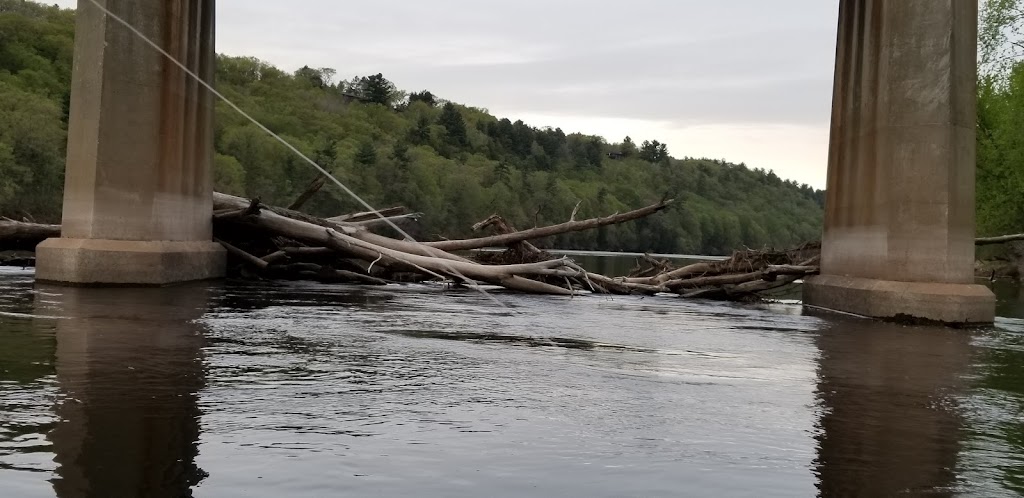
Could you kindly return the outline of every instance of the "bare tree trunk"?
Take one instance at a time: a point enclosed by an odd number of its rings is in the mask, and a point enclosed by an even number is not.
[[[379,219],[379,216],[389,217],[398,216],[404,214],[407,209],[403,206],[394,206],[396,207],[384,208],[378,211],[379,215],[375,214],[374,212],[359,212],[328,218],[326,219],[333,222],[347,222],[356,223],[373,219]]]
[[[327,178],[325,175],[321,174],[314,179],[306,189],[292,204],[288,206],[288,210],[298,210],[317,192],[326,184]]]
[[[50,225],[16,221],[4,218],[0,220],[0,250],[21,250],[34,251],[36,246],[41,242],[49,238],[59,238],[61,234],[61,225]]]
[[[245,221],[275,234],[314,245],[325,247],[368,261],[378,261],[429,274],[446,275],[459,280],[482,281],[525,292],[561,295],[573,295],[572,290],[524,278],[522,276],[550,275],[555,274],[566,277],[579,275],[579,271],[560,260],[524,265],[486,266],[477,264],[433,248],[424,248],[413,242],[398,241],[366,232],[360,234],[370,240],[364,240],[328,227],[286,217],[269,210],[263,210],[258,214],[247,217]],[[385,239],[390,246],[396,244],[417,252],[422,249],[426,256],[376,244]]]
[[[420,243],[389,238],[375,234],[358,225],[345,222],[334,222],[291,210],[262,205],[262,209],[273,213],[283,218],[332,229],[341,233],[367,241],[373,244],[400,251],[426,255],[455,261],[470,262],[468,259],[445,252]],[[243,206],[248,207],[251,202],[243,198],[219,193],[214,193],[214,209],[238,209]]]
[[[231,244],[215,238],[215,241],[225,248],[229,253],[242,260],[259,269],[265,269],[269,266],[268,262],[260,258],[258,258],[238,248]]]
[[[509,234],[519,232],[516,228],[511,225],[499,215],[495,214],[486,219],[473,225],[472,228],[473,231],[478,231],[492,225],[499,234]],[[516,248],[526,253],[537,255],[544,253],[531,243],[525,240],[508,245],[511,248]]]
[[[1006,235],[993,237],[976,238],[975,244],[980,246],[997,244],[1018,241],[1024,240],[1024,234],[1014,234],[1010,235]]]
[[[518,242],[537,239],[561,234],[591,229],[631,221],[648,216],[664,209],[671,204],[673,200],[666,200],[653,205],[628,212],[604,217],[578,221],[571,221],[561,224],[542,227],[488,237],[470,239],[429,242],[424,244],[447,251],[478,249],[487,247],[504,246]]]

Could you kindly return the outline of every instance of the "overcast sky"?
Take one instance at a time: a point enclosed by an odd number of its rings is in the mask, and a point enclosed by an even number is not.
[[[532,124],[601,135],[615,143],[628,134],[638,143],[649,138],[667,142],[673,156],[713,157],[775,170],[780,176],[824,188],[838,0],[630,0],[518,0],[510,3],[481,0],[383,0],[351,2],[332,0],[218,0],[217,52],[258,57],[289,71],[305,65],[337,68],[339,79],[381,72],[405,91],[426,89],[455,102],[488,109],[495,115]],[[75,6],[75,0],[58,0],[62,6]]]

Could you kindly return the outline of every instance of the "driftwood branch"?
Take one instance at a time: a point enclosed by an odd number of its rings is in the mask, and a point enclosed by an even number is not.
[[[1024,234],[1010,234],[1012,235],[1007,235],[992,237],[977,238],[974,243],[979,246],[990,245],[1019,241],[1024,241]]]
[[[403,214],[408,210],[403,206],[394,206],[396,207],[385,208],[378,211],[379,215],[373,212],[359,212],[328,218],[327,219],[328,221],[337,222],[348,222],[355,223],[375,219],[379,219],[379,216],[388,217],[398,216]]]
[[[493,227],[496,232],[500,234],[509,234],[519,232],[501,216],[494,214],[486,219],[475,224],[471,227],[473,231],[479,231],[487,227]],[[508,247],[512,247],[531,255],[539,256],[544,253],[531,243],[525,240],[509,244]]]
[[[56,238],[61,236],[61,225],[40,224],[3,219],[0,223],[0,250],[34,250],[36,245],[49,238]]]
[[[222,240],[214,238],[214,240],[227,250],[231,254],[260,269],[265,269],[269,266],[268,262],[236,247],[233,245]]]
[[[328,178],[321,173],[315,178],[292,204],[288,206],[288,209],[293,210],[299,210],[317,192],[325,185]]]
[[[352,223],[359,226],[369,228],[380,226],[389,226],[389,223],[398,223],[410,221],[416,222],[423,217],[423,213],[409,213],[405,214],[389,216],[382,219],[377,217],[355,221],[350,221],[347,223]]]
[[[370,233],[364,230],[351,230],[342,231],[278,214],[277,209],[263,209],[259,214],[247,217],[245,222],[259,227],[271,233],[320,247],[325,247],[368,261],[382,260],[381,264],[389,264],[413,271],[419,271],[437,275],[446,275],[458,281],[486,282],[525,292],[561,295],[573,295],[572,290],[525,278],[524,276],[552,274],[549,270],[561,270],[563,276],[577,275],[578,271],[560,259],[535,264],[491,266],[478,264],[434,248],[426,247],[414,242],[396,240]]]
[[[624,213],[604,217],[578,221],[570,221],[565,223],[519,231],[511,233],[479,238],[458,240],[449,240],[437,242],[426,242],[428,246],[447,251],[478,249],[489,247],[504,246],[517,242],[538,239],[555,235],[591,229],[630,221],[645,217],[665,209],[671,204],[672,200],[667,200],[646,207]]]

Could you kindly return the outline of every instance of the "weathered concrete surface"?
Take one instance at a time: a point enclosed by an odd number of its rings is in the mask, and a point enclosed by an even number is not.
[[[63,239],[46,241],[37,248],[38,275],[41,279],[74,283],[168,283],[223,275],[224,254],[212,241],[213,97],[187,74],[87,0],[78,1],[62,232]],[[213,80],[214,60],[214,0],[100,0],[101,4],[130,23],[204,79]],[[195,251],[202,263],[180,267],[182,252]],[[162,241],[166,244],[102,244],[97,241]],[[157,257],[154,253],[166,252],[166,257]]]
[[[977,0],[841,0],[838,37],[821,276],[806,281],[804,303],[886,319],[900,313],[930,320],[992,322],[996,300],[989,290],[973,286],[974,233]],[[866,284],[862,279],[885,281],[877,284]]]
[[[45,241],[37,250],[37,259],[42,248],[47,257],[45,266],[37,266],[36,281],[85,285],[143,285],[160,286],[186,281],[209,279],[223,275],[225,263],[225,252],[219,244],[202,241],[126,241],[99,239],[79,239],[62,238]]]
[[[986,286],[943,283],[898,282],[886,280],[830,275],[822,275],[814,278],[812,285],[805,285],[804,300],[807,304],[822,303],[832,304],[829,308],[865,316],[898,320],[923,319],[950,324],[978,325],[992,323],[994,312],[994,301],[992,292]]]

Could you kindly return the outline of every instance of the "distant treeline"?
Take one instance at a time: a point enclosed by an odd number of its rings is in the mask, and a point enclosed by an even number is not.
[[[672,158],[665,144],[655,140],[607,144],[604,139],[492,117],[486,110],[458,105],[426,91],[405,93],[380,74],[338,81],[334,69],[305,67],[291,74],[251,57],[218,57],[217,89],[326,168],[375,206],[402,205],[425,213],[420,233],[427,238],[467,236],[471,224],[497,212],[519,228],[565,221],[580,202],[578,218],[609,214],[652,203],[669,196],[678,200],[670,211],[635,223],[561,237],[546,243],[565,248],[722,254],[739,247],[786,246],[820,237],[824,192],[782,179],[772,172],[714,159]],[[73,36],[73,11],[17,0],[0,0],[0,214],[18,218],[29,214],[39,220],[59,221]],[[228,108],[217,105],[215,189],[239,195],[258,196],[267,203],[290,204],[317,175],[308,165]],[[305,208],[318,215],[334,215],[363,209],[343,193],[328,185]]]

